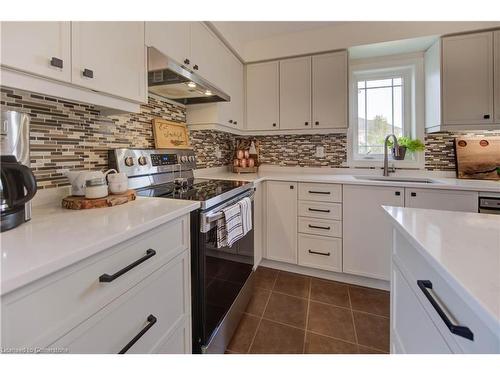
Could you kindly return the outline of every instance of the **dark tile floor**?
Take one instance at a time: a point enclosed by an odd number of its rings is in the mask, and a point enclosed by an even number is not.
[[[320,279],[267,268],[259,267],[255,275],[256,289],[243,317],[227,349],[227,353],[239,354],[248,353],[270,354],[287,353],[291,354],[306,353],[352,354],[356,353],[367,354],[383,354],[389,352],[389,296],[388,292]]]

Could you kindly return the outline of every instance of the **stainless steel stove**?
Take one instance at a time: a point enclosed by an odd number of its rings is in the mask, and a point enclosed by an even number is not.
[[[193,150],[162,149],[121,149],[109,150],[109,167],[126,174],[129,178],[129,187],[135,189],[139,196],[178,199],[199,201],[201,205],[200,209],[191,213],[191,253],[193,353],[224,353],[227,346],[251,297],[253,288],[254,242],[253,229],[230,248],[217,248],[216,240],[217,220],[223,216],[222,209],[248,196],[253,202],[254,187],[252,183],[241,181],[231,181],[211,179],[195,179],[193,171],[197,165]]]

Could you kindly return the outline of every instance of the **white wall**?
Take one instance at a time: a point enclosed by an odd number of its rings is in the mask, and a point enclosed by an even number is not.
[[[237,48],[245,62],[250,62],[296,55],[313,53],[331,50],[342,49],[354,46],[375,43],[433,35],[439,35],[495,27],[500,27],[500,22],[345,22],[333,26],[278,35],[264,39],[250,41],[241,46],[239,42]],[[230,36],[231,31],[228,26],[220,32]]]

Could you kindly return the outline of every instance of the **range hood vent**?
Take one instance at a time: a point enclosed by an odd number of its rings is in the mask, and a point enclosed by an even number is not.
[[[186,105],[193,104],[220,102],[229,102],[231,97],[207,81],[197,74],[174,61],[166,56],[154,47],[148,47],[148,88],[149,92],[178,102]]]

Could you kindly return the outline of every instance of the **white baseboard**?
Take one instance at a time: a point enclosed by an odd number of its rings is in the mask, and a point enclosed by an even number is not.
[[[357,285],[390,291],[390,282],[388,281],[380,280],[353,275],[329,271],[315,269],[307,267],[266,259],[262,259],[259,265],[280,270],[319,278],[341,282]]]

